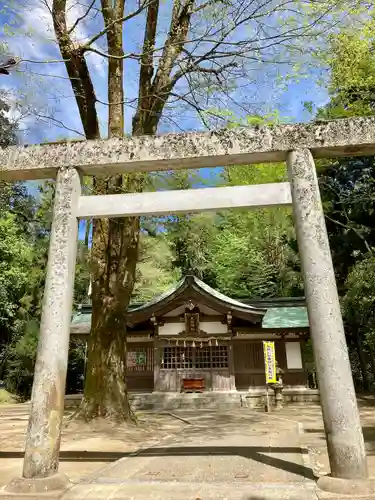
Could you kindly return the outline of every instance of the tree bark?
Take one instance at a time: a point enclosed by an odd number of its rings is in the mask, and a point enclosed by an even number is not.
[[[85,223],[85,230],[84,247],[87,251],[89,247],[89,240],[90,232],[92,221],[91,219],[87,219]]]
[[[98,417],[112,418],[116,420],[135,420],[134,414],[131,409],[127,392],[126,375],[126,361],[127,357],[126,342],[126,314],[134,284],[139,238],[139,218],[119,219],[110,220],[106,219],[98,219],[94,221],[93,230],[92,261],[92,323],[88,351],[86,378],[82,406],[82,413],[86,420]],[[105,181],[96,179],[96,193],[109,192],[109,183]],[[129,191],[134,183],[127,183]]]
[[[93,266],[92,273],[94,278],[92,287],[93,307],[92,326],[88,351],[87,372],[82,409],[86,419],[102,416],[118,419],[135,419],[127,396],[126,373],[126,313],[134,286],[139,239],[140,225],[139,218],[130,217],[121,219],[102,219],[94,221],[92,259]],[[147,15],[139,87],[139,101],[133,124],[132,135],[154,134],[172,85],[170,77],[174,62],[180,52],[179,43],[183,44],[187,36],[192,0],[181,5],[179,1],[175,2],[168,41],[154,79],[152,51],[154,47],[159,5],[157,0],[149,5]],[[114,20],[123,17],[124,0],[117,0],[114,7],[106,0],[102,0],[103,15],[106,26],[114,26],[107,33],[108,54],[116,57],[109,59],[108,87],[109,115],[108,135],[113,136],[122,135],[124,124],[123,103],[122,24],[113,24]],[[94,190],[96,194],[104,194],[124,192],[140,192],[143,188],[144,174],[117,175],[110,179],[96,179]]]
[[[88,345],[87,371],[82,406],[82,413],[86,420],[98,417],[103,417],[121,420],[135,419],[128,399],[126,377],[126,313],[134,285],[139,233],[139,221],[134,218],[103,219],[96,219],[93,224],[92,263],[92,322],[90,339]],[[101,4],[105,27],[110,27],[107,32],[108,53],[111,57],[108,62],[108,99],[109,103],[108,124],[108,137],[122,136],[124,132],[124,108],[122,44],[123,31],[122,24],[114,21],[123,17],[124,11],[124,0],[118,0],[113,4],[108,0],[101,0]],[[109,194],[132,191],[131,176],[118,175],[111,178],[94,178],[94,194]]]
[[[126,313],[134,286],[140,229],[139,218],[130,217],[114,219],[94,219],[91,256],[92,294],[92,322],[88,350],[85,383],[81,414],[87,421],[98,416],[118,420],[134,419],[127,393],[126,374]],[[139,98],[132,129],[133,135],[154,134],[170,92],[177,80],[171,76],[174,65],[186,41],[194,0],[174,0],[171,22],[166,43],[156,71],[153,65],[153,53],[159,9],[159,1],[155,0],[148,5],[139,84]],[[53,18],[55,32],[76,99],[86,138],[94,139],[99,137],[99,122],[95,106],[96,97],[84,55],[87,47],[72,43],[66,22],[66,0],[53,0]],[[108,137],[122,136],[124,132],[123,47],[123,23],[118,21],[124,17],[124,0],[101,0],[101,9],[104,21],[108,52]],[[95,178],[93,184],[93,194],[109,194],[143,191],[144,174],[127,174],[106,178]]]
[[[86,139],[96,139],[100,137],[99,128],[99,122],[96,109],[96,97],[90,73],[85,58],[83,48],[75,44],[68,33],[66,17],[66,0],[53,0],[52,15],[54,29],[62,57],[65,61],[65,66],[72,86],[79,112]]]

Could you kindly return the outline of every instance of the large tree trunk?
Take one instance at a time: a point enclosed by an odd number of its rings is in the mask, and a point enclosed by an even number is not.
[[[105,417],[120,420],[134,419],[127,392],[126,373],[127,358],[126,341],[126,314],[134,284],[139,238],[139,222],[138,218],[106,219],[95,219],[93,226],[92,261],[92,319],[91,332],[88,348],[87,368],[82,411],[85,418]],[[122,136],[124,132],[123,77],[122,23],[113,22],[124,16],[124,0],[117,0],[113,3],[108,0],[101,0],[102,9],[105,26],[112,26],[107,32],[108,53],[112,56],[108,63],[108,99],[109,103],[108,124],[108,137]],[[94,194],[110,194],[133,191],[136,187],[132,176],[118,175],[109,179],[94,179]]]
[[[86,420],[98,417],[107,417],[119,420],[135,419],[128,399],[126,379],[126,361],[127,357],[126,342],[126,314],[134,284],[139,238],[139,220],[135,218],[109,220],[103,219],[94,221],[92,256],[92,323],[88,349],[87,369],[82,407],[82,413]],[[100,182],[97,187],[100,193]]]
[[[118,420],[135,419],[128,400],[126,378],[126,314],[134,285],[138,249],[140,225],[138,218],[94,219],[91,257],[92,267],[92,322],[88,350],[84,394],[80,413],[88,420],[97,417],[108,417]],[[159,9],[159,1],[155,0],[148,5],[139,81],[139,99],[133,123],[133,135],[155,134],[164,107],[170,92],[177,80],[177,76],[171,77],[173,67],[186,41],[194,0],[174,0],[171,23],[166,43],[156,71],[153,65],[153,53]],[[84,55],[87,46],[80,47],[73,43],[66,22],[66,0],[54,0],[53,5],[54,28],[59,45],[74,92],[87,139],[97,138],[99,134],[98,119],[95,106],[96,98]],[[101,4],[108,50],[108,137],[121,136],[124,132],[123,49],[123,34],[124,0],[101,0]],[[142,191],[144,175],[140,174],[129,174],[106,178],[95,178],[93,184],[94,194],[110,194]]]

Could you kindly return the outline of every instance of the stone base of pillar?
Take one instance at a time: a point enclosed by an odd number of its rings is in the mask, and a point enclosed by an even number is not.
[[[72,484],[67,476],[61,473],[56,474],[45,478],[36,478],[30,479],[21,477],[15,478],[2,490],[7,493],[18,494],[35,494],[61,492],[69,488]]]
[[[359,498],[363,497],[375,499],[375,478],[367,479],[352,479],[354,480],[338,478],[327,475],[328,476],[321,476],[317,482],[318,489],[324,494],[322,495],[318,494],[318,498],[324,499],[328,497],[323,493],[338,495],[348,498]]]

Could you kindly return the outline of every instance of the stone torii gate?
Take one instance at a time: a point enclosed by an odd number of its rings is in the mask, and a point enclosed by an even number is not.
[[[364,485],[368,476],[365,448],[349,360],[334,273],[313,157],[321,158],[375,154],[375,118],[357,118],[307,124],[251,127],[211,132],[62,143],[10,148],[0,151],[0,180],[23,180],[56,178],[56,189],[43,308],[22,477],[7,485],[10,491],[41,491],[66,486],[58,471],[60,441],[63,415],[74,276],[79,218],[136,216],[246,207],[251,208],[292,204],[304,280],[311,335],[313,343],[332,478],[320,479],[320,487],[333,490],[342,487],[348,493],[347,485]],[[127,172],[156,171],[280,161],[287,161],[290,182],[263,185],[214,188],[151,193],[86,196],[81,195],[81,176],[109,175]]]

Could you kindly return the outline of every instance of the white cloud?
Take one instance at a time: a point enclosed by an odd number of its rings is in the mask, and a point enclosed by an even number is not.
[[[107,73],[106,69],[107,65],[105,59],[99,55],[95,53],[91,52],[86,55],[86,58],[88,62],[90,68],[93,69],[97,77],[104,78],[105,78]]]
[[[71,130],[81,130],[81,125],[71,86],[67,76],[64,63],[37,63],[27,61],[45,61],[60,60],[61,56],[56,41],[54,33],[51,12],[51,0],[22,0],[8,17],[18,20],[12,36],[1,36],[0,30],[0,43],[6,41],[6,52],[10,55],[21,58],[23,61],[12,75],[0,80],[0,91],[7,92],[12,88],[11,112],[14,119],[20,119],[23,128],[30,131],[34,128],[34,135],[37,140],[42,140],[44,132],[48,139],[58,136],[75,134]],[[106,88],[106,63],[98,54],[89,54],[87,58],[94,84],[98,93]],[[88,15],[86,20],[78,25],[74,32],[74,39],[77,43],[87,41],[91,34],[89,28],[93,26],[93,22]],[[68,0],[67,10],[68,26],[72,25],[76,19],[84,14],[86,8],[73,0]],[[51,116],[56,120],[48,122],[44,116]],[[64,131],[61,124],[65,124],[68,130]],[[43,127],[40,126],[40,120],[44,120]],[[0,23],[3,18],[0,13]],[[36,114],[42,115],[37,119]]]

